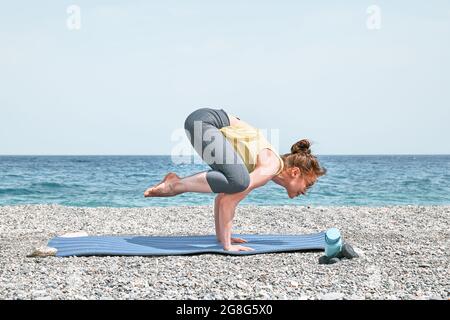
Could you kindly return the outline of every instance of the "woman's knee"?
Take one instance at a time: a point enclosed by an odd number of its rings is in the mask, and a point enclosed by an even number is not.
[[[245,166],[243,168],[239,167],[235,167],[232,169],[228,169],[226,174],[220,170],[211,170],[206,173],[206,178],[213,192],[223,194],[229,194],[238,193],[243,191],[247,189],[250,184],[250,178],[249,174]],[[220,199],[222,197],[216,197]]]
[[[185,130],[189,131],[187,132],[192,132],[193,130],[195,121],[196,121],[194,116],[192,112],[185,120],[184,125]]]
[[[230,182],[230,192],[228,193],[236,193],[241,192],[247,189],[250,184],[250,177],[247,171],[245,170],[246,171],[241,174],[240,174],[238,178],[233,178]]]
[[[189,131],[193,130],[195,122],[198,121],[203,121],[204,115],[211,109],[209,108],[198,108],[189,114],[185,120],[184,124],[184,128]]]

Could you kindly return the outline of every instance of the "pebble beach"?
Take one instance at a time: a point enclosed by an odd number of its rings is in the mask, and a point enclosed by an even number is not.
[[[323,252],[295,252],[240,256],[205,254],[190,256],[134,257],[53,257],[35,258],[27,257],[35,247],[46,245],[50,238],[69,232],[85,231],[90,235],[199,235],[214,234],[213,206],[148,207],[144,208],[68,207],[57,205],[0,206],[0,299],[243,299],[419,299],[448,300],[450,296],[450,206],[326,207],[287,206],[239,206],[235,216],[233,233],[283,234],[314,233],[332,227],[339,228],[345,241],[353,245],[361,257],[329,265],[320,265],[318,261]]]

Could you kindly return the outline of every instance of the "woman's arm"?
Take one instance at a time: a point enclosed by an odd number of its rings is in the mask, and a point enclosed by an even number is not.
[[[222,241],[219,238],[220,233],[221,234],[220,230],[219,217],[219,210],[220,202],[223,197],[224,193],[221,193],[217,195],[214,202],[214,209],[215,227],[216,237],[218,241]]]
[[[250,173],[250,183],[246,190],[238,193],[230,194],[221,194],[218,198],[217,202],[218,208],[217,214],[215,214],[216,220],[216,233],[218,240],[222,242],[225,250],[240,251],[247,251],[252,249],[241,246],[232,246],[231,241],[231,235],[232,223],[237,205],[241,201],[254,189],[264,185],[273,177],[267,174],[267,168],[257,167],[254,171]]]
[[[224,193],[221,193],[216,196],[214,204],[214,211],[215,225],[215,229],[217,241],[221,242],[221,240],[218,235],[222,233],[220,233],[219,214],[219,204],[222,197],[223,199]],[[243,243],[247,242],[247,241],[241,238],[233,238],[232,236],[231,241],[231,243]]]
[[[219,222],[220,228],[219,238],[225,250],[229,250],[231,247],[231,237],[232,221],[234,217],[236,205],[229,202],[220,206]]]

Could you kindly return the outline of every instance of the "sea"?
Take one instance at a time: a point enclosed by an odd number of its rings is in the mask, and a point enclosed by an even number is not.
[[[186,193],[175,197],[159,198],[144,198],[143,193],[145,189],[157,183],[169,172],[176,172],[180,177],[211,169],[206,164],[193,157],[186,159],[173,158],[169,155],[154,155],[150,156],[0,156],[0,206],[6,206],[32,204],[55,204],[82,207],[130,207],[213,205],[214,194]],[[263,187],[253,191],[242,201],[240,205],[250,205],[337,206],[371,206],[410,205],[450,205],[450,155],[323,155],[318,157],[321,163],[329,171],[305,195],[290,199],[284,188],[271,181]]]

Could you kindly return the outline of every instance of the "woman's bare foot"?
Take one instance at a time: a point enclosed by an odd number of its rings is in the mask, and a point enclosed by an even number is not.
[[[179,190],[175,190],[175,186],[176,182],[180,181],[182,179],[176,175],[176,174],[172,172],[167,174],[161,182],[154,186],[148,189],[144,192],[144,196],[147,197],[165,197],[174,196],[181,193],[183,192]]]

